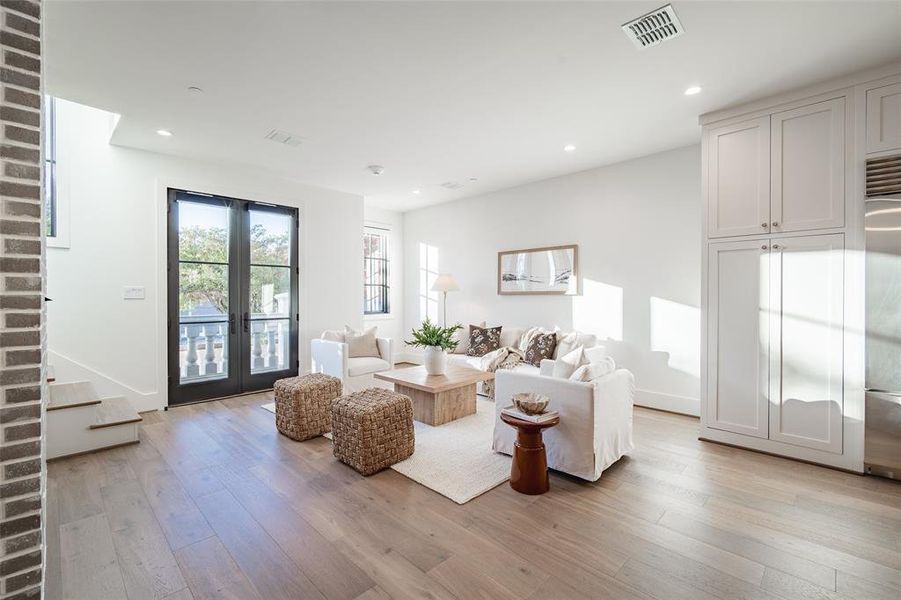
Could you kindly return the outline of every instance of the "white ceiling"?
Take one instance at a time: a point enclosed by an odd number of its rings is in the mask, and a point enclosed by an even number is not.
[[[260,166],[311,184],[365,195],[372,205],[403,210],[607,164],[695,142],[699,139],[698,114],[887,62],[901,56],[901,2],[673,2],[687,33],[655,48],[639,50],[623,35],[620,24],[664,4],[664,0],[623,2],[321,2],[317,3],[203,2],[106,2],[50,1],[45,3],[46,83],[50,94],[122,114],[113,143],[181,156]],[[297,148],[262,139],[273,127],[301,135],[305,141]],[[704,86],[701,94],[687,98],[682,91],[691,84]],[[365,169],[372,163],[386,167],[378,178]],[[439,186],[448,180],[465,184],[455,192]],[[161,127],[175,132],[169,139],[154,134]],[[189,94],[188,86],[200,86],[205,94]],[[572,154],[561,150],[566,143],[578,146]]]

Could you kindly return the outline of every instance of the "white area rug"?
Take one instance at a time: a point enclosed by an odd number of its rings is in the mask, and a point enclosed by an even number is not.
[[[463,504],[507,481],[510,475],[511,457],[496,453],[491,450],[494,424],[494,403],[478,396],[476,414],[436,427],[414,421],[415,435],[415,452],[410,458],[392,466],[394,470],[450,499],[459,504]],[[274,402],[261,407],[274,413]]]

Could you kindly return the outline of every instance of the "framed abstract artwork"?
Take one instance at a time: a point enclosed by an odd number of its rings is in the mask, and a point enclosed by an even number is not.
[[[498,252],[498,270],[497,289],[499,295],[575,295],[579,293],[578,263],[578,245],[559,246],[535,248]]]

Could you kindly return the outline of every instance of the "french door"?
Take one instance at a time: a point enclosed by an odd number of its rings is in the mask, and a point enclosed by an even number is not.
[[[297,351],[298,319],[298,216],[297,209],[170,189],[168,200],[168,334],[169,404],[173,405],[271,388],[275,380],[296,374],[299,365]]]

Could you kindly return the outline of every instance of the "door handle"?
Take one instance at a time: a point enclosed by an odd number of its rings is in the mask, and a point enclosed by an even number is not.
[[[249,333],[249,322],[250,318],[248,312],[243,313],[243,329],[245,333]]]
[[[234,313],[230,313],[229,318],[229,331],[232,336],[236,333],[236,317]]]

